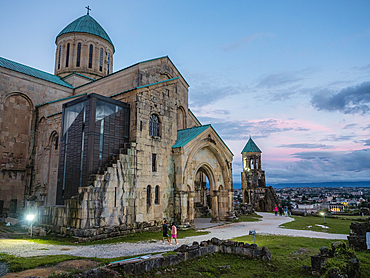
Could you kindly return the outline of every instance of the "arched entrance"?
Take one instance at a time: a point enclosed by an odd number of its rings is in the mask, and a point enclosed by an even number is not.
[[[196,174],[194,182],[194,190],[195,194],[194,203],[194,208],[195,218],[198,218],[211,217],[212,213],[212,197],[210,188],[209,179],[207,176],[205,169],[201,167]]]

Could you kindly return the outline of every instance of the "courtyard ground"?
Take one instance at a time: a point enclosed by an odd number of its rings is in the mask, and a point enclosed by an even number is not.
[[[332,234],[302,230],[284,229],[279,227],[279,225],[295,220],[293,218],[280,216],[276,216],[270,213],[257,213],[263,217],[261,221],[255,222],[243,222],[228,224],[221,223],[221,224],[210,223],[209,219],[197,219],[195,224],[197,229],[202,229],[210,232],[209,234],[184,238],[178,240],[178,245],[163,245],[161,241],[161,232],[158,233],[158,242],[122,243],[82,246],[74,245],[59,245],[41,244],[24,240],[4,239],[0,239],[0,252],[20,257],[25,257],[55,255],[69,255],[88,258],[116,258],[126,256],[133,256],[141,254],[145,254],[171,251],[183,244],[190,244],[196,241],[200,242],[204,240],[208,240],[214,237],[221,239],[230,239],[241,236],[248,235],[250,230],[255,230],[257,234],[257,245],[258,243],[258,235],[279,235],[314,238],[333,239],[346,240],[348,235],[342,234]],[[97,263],[90,260],[75,260],[67,262],[61,263],[53,267],[46,267],[29,270],[25,273],[8,274],[4,277],[25,277],[30,276],[45,277],[51,273],[66,271],[77,268],[84,269],[83,264],[87,268],[93,268]]]

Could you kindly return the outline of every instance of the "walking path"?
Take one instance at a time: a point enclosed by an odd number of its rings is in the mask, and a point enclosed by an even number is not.
[[[254,222],[242,222],[213,227],[214,223],[209,223],[209,220],[197,220],[196,225],[197,228],[203,228],[211,233],[205,235],[195,236],[182,239],[178,239],[179,245],[162,245],[161,241],[153,243],[122,243],[86,246],[52,245],[35,243],[24,240],[16,240],[4,239],[0,240],[0,252],[23,257],[50,255],[71,255],[85,257],[112,258],[127,256],[133,256],[142,254],[171,251],[183,244],[190,244],[195,241],[201,242],[216,237],[223,240],[241,236],[248,235],[250,230],[255,230],[257,235],[282,235],[315,238],[335,239],[346,240],[348,235],[338,234],[332,234],[301,230],[296,230],[279,228],[279,225],[295,220],[293,218],[276,216],[270,213],[257,213],[263,217],[262,221]],[[158,239],[162,235],[158,232]]]

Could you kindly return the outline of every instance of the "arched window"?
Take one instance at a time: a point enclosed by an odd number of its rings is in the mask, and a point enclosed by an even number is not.
[[[177,130],[185,129],[186,127],[185,121],[186,123],[185,115],[184,111],[182,107],[179,107],[177,111]]]
[[[102,71],[103,65],[103,48],[101,48],[100,51],[100,63],[99,70]]]
[[[68,67],[69,63],[69,57],[70,45],[68,42],[67,46],[66,57],[66,67]]]
[[[150,117],[149,136],[159,136],[159,119],[157,115],[153,114]]]
[[[80,67],[80,63],[81,51],[81,43],[78,43],[77,52],[76,67]]]
[[[91,43],[89,50],[89,63],[88,67],[91,68],[92,68],[93,53],[93,46]]]
[[[61,45],[59,48],[58,61],[58,69],[60,69],[60,65],[61,55]]]
[[[107,69],[107,76],[109,74],[110,64],[110,53],[108,53]]]
[[[147,187],[147,207],[148,209],[151,205],[151,187],[149,184]]]
[[[155,188],[155,204],[159,204],[159,198],[160,190],[158,184]]]
[[[52,136],[52,143],[54,147],[54,150],[58,150],[59,138],[57,133],[54,133]]]

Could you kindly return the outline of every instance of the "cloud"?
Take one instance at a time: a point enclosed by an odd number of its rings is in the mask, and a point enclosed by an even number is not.
[[[229,115],[232,113],[228,110],[218,109],[214,110],[209,112],[212,113],[224,115]]]
[[[262,88],[271,88],[288,84],[290,84],[303,80],[304,78],[297,75],[297,73],[291,72],[283,72],[281,73],[271,74],[261,79],[258,84],[257,87]]]
[[[337,111],[341,112],[345,114],[368,114],[370,111],[370,82],[365,82],[361,84],[353,87],[348,87],[343,89],[336,93],[331,92],[327,90],[319,92],[312,97],[311,103],[313,107],[320,111],[320,110],[332,112]]]
[[[370,149],[363,149],[350,152],[326,151],[302,152],[296,153],[291,156],[299,159],[299,161],[284,163],[273,161],[262,162],[263,168],[265,170],[266,178],[266,182],[271,184],[276,183],[302,183],[321,182],[344,181],[368,181],[370,174]]]
[[[364,128],[362,129],[365,130],[370,129],[370,124]]]
[[[198,108],[215,103],[217,101],[224,98],[243,93],[247,89],[242,86],[234,85],[236,86],[218,86],[212,85],[205,83],[203,83],[194,90],[189,95],[189,103],[191,107],[198,107]]]
[[[299,158],[305,162],[310,161],[311,167],[307,168],[307,164],[305,163],[305,169],[310,170],[318,170],[330,172],[341,171],[353,172],[370,171],[370,149],[364,149],[362,150],[358,150],[351,152],[323,152],[318,151],[316,152],[302,152],[293,154],[294,157]],[[300,161],[296,163],[299,165]]]
[[[355,124],[349,124],[345,126],[344,125],[343,129],[351,129],[359,125]]]
[[[278,147],[285,148],[295,148],[312,149],[317,149],[315,148],[324,149],[329,149],[333,148],[332,146],[328,146],[323,144],[315,144],[309,143],[305,143],[303,144],[287,144],[278,146]]]
[[[272,134],[277,133],[292,131],[307,131],[307,129],[303,129],[300,127],[295,127],[295,123],[291,124],[293,122],[274,119],[270,119],[254,121],[226,121],[222,119],[218,118],[210,117],[198,117],[202,124],[206,124],[211,123],[217,132],[223,139],[228,140],[248,140],[251,135],[254,138],[268,137]]]
[[[370,139],[366,140],[364,140],[362,141],[366,144],[363,146],[370,146]]]
[[[370,64],[367,65],[359,67],[353,67],[354,70],[362,71],[366,72],[370,72]]]
[[[352,135],[343,135],[331,134],[326,137],[327,138],[322,139],[322,141],[330,141],[339,142],[353,140],[351,139],[356,138],[356,136]]]
[[[227,52],[231,52],[244,47],[246,45],[258,39],[263,38],[274,38],[274,35],[269,33],[257,33],[252,35],[244,37],[243,37],[233,42],[229,43],[226,44],[221,47],[222,51]]]

